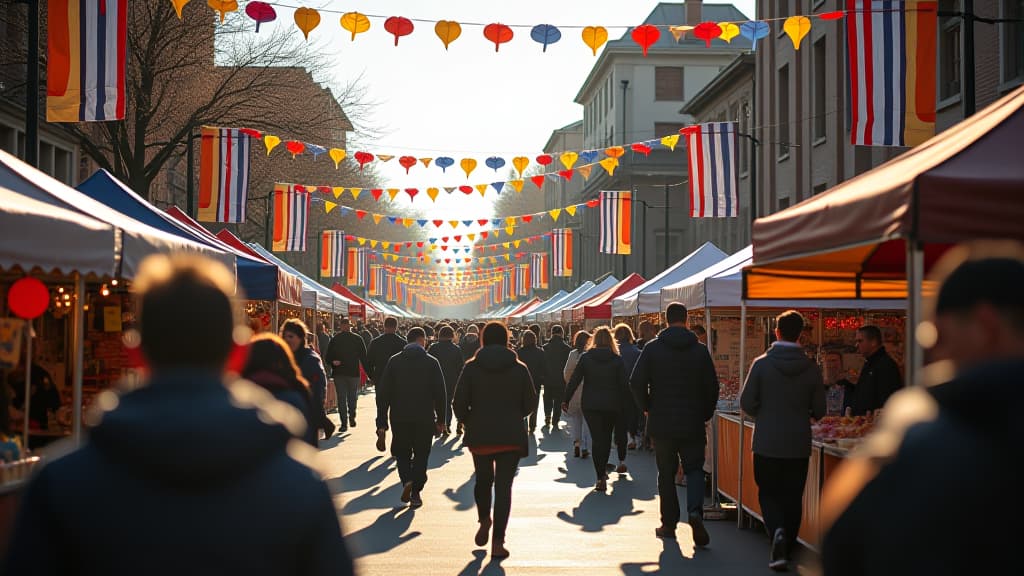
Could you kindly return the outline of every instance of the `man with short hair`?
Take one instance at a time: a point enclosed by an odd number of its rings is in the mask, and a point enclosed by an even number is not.
[[[318,324],[317,341],[317,351],[321,356],[326,355],[330,343],[332,338],[331,334],[329,332],[329,328],[326,322],[321,322]]]
[[[876,429],[844,463],[822,496],[822,562],[825,576],[921,574],[937,575],[994,574],[1011,571],[1018,562],[1019,533],[1012,529],[985,529],[992,523],[992,508],[979,505],[971,498],[979,494],[1010,494],[1019,488],[1019,423],[1024,394],[1024,246],[1015,242],[980,242],[951,249],[935,267],[939,279],[946,276],[938,291],[933,322],[923,322],[915,332],[935,363],[925,368],[921,384],[896,392],[888,402]]]
[[[703,522],[704,476],[703,468],[706,443],[706,424],[713,415],[718,401],[719,385],[714,365],[707,348],[699,343],[695,335],[687,329],[687,308],[679,303],[670,303],[665,311],[669,327],[645,345],[636,363],[630,382],[637,404],[648,416],[648,433],[654,441],[658,474],[658,488],[661,505],[661,525],[655,531],[658,538],[675,538],[676,526],[681,516],[674,479],[681,461],[687,477],[687,501],[688,521],[692,529],[694,542],[698,546],[705,546],[711,541]]]
[[[456,385],[464,365],[464,361],[461,350],[454,343],[454,330],[448,325],[440,325],[437,332],[439,341],[430,346],[428,353],[436,358],[441,366],[444,375],[447,400],[445,407],[444,431],[446,435],[452,433],[451,426],[453,413],[451,403]]]
[[[390,420],[392,435],[391,453],[396,462],[403,489],[401,500],[416,508],[422,505],[421,492],[427,480],[427,465],[433,436],[441,434],[444,428],[446,397],[444,375],[437,359],[427,353],[425,331],[418,326],[408,331],[408,344],[388,361],[381,377],[376,384],[378,444],[380,448]]]
[[[40,575],[79,574],[132,575],[143,573],[180,574],[313,575],[352,575],[353,569],[329,490],[307,463],[310,448],[295,437],[305,429],[305,418],[294,407],[275,400],[268,391],[226,374],[225,367],[235,346],[233,336],[239,323],[234,314],[235,277],[221,264],[195,255],[156,256],[145,259],[134,281],[142,355],[150,369],[146,385],[120,396],[105,390],[91,407],[89,435],[81,448],[48,461],[24,491],[3,573]]]
[[[891,395],[903,386],[900,368],[887,353],[883,344],[882,334],[878,327],[871,325],[864,325],[857,330],[855,342],[858,350],[866,359],[855,387],[852,408],[853,415],[863,415],[882,407]]]
[[[794,309],[777,316],[775,334],[777,339],[767,351],[752,363],[744,385],[740,401],[743,411],[756,419],[752,445],[755,482],[759,491],[759,500],[765,526],[772,541],[769,562],[770,570],[785,571],[795,548],[803,513],[803,497],[812,442],[810,422],[825,415],[826,410],[823,380],[816,363],[807,356],[799,341],[804,325],[804,318]]]
[[[408,342],[397,334],[398,322],[396,318],[389,316],[384,320],[384,333],[373,340],[367,352],[368,365],[366,367],[367,376],[372,379],[376,386],[390,358],[404,349]]]
[[[362,338],[351,332],[350,318],[342,318],[339,323],[339,330],[329,344],[324,363],[331,367],[338,405],[338,413],[340,421],[339,432],[345,432],[349,426],[355,427],[358,396],[360,384],[360,366],[366,369],[368,361]]]
[[[566,384],[564,377],[564,371],[568,357],[572,349],[565,341],[562,325],[554,324],[550,330],[551,337],[543,347],[545,364],[544,395],[545,426],[550,426],[552,431],[558,429],[561,416],[561,404],[564,396]]]

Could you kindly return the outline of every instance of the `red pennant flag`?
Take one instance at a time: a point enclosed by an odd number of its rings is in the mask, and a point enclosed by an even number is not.
[[[483,231],[479,234],[482,236],[480,237],[484,239],[488,238],[489,232],[487,231]]]
[[[411,200],[414,200],[415,196],[419,193],[418,189],[414,188],[409,188],[405,189],[405,191],[410,197]]]
[[[410,248],[412,246],[412,242],[410,240],[409,242],[405,242],[405,246],[406,248]]]
[[[529,223],[532,221],[533,217],[532,215],[526,215],[522,217],[522,221],[525,223]]]
[[[479,219],[481,220],[477,220],[477,223],[482,226],[484,226],[488,224],[490,220],[486,219]]]
[[[600,199],[593,199],[586,202],[586,206],[589,208],[594,208],[598,207],[600,203]]]
[[[443,225],[444,221],[442,220],[433,220],[432,223],[436,226],[434,227],[439,227]]]
[[[450,263],[451,261],[451,259],[449,258],[445,258],[444,261],[446,263]]]
[[[424,242],[420,241],[418,242],[416,242],[417,247],[419,248],[423,248],[424,244]]]
[[[542,188],[545,179],[546,178],[542,175],[531,176],[530,180],[536,185],[538,189]]]
[[[449,241],[449,237],[445,236],[446,237],[442,237],[441,239],[443,243],[447,243]]]
[[[379,202],[379,200],[384,192],[383,189],[371,189],[371,193],[375,200]]]
[[[573,170],[563,170],[558,172],[560,176],[566,179],[567,180],[571,180],[574,172]]]
[[[327,186],[320,186],[316,189],[325,195],[330,194],[332,194],[332,191],[331,187]]]
[[[643,143],[635,143],[631,145],[631,149],[635,152],[640,153],[646,156],[648,156],[651,151],[651,147]]]
[[[457,236],[453,236],[454,240],[457,242],[461,241],[462,236],[460,235],[455,235]]]
[[[367,214],[367,212],[363,210],[356,210],[355,212],[357,216],[358,219],[362,220]]]

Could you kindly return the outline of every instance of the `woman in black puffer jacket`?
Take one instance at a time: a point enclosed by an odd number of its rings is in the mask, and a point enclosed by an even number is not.
[[[628,398],[627,376],[625,366],[609,327],[603,326],[594,331],[589,350],[582,355],[569,380],[564,401],[567,405],[583,381],[587,382],[582,392],[582,408],[593,441],[593,461],[597,478],[595,491],[606,492],[607,466],[611,448],[613,431]]]

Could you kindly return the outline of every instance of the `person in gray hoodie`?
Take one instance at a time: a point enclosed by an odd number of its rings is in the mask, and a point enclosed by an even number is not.
[[[818,367],[805,353],[798,340],[804,326],[804,319],[796,310],[788,310],[777,317],[776,340],[766,353],[754,360],[741,393],[741,409],[756,420],[752,444],[755,481],[759,490],[759,500],[766,528],[772,540],[769,567],[774,570],[786,570],[800,527],[802,515],[802,502],[812,441],[811,418],[821,418],[826,412],[823,381]]]

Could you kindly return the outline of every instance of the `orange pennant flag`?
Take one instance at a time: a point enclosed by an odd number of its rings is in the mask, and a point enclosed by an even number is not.
[[[372,215],[375,225],[379,225],[379,224],[383,217],[383,215],[374,213]]]
[[[409,228],[414,222],[414,220],[409,218],[404,218],[403,221],[404,227]]]
[[[481,196],[485,196],[486,191],[489,185],[485,184],[478,184],[476,185],[475,186],[476,190],[480,193]]]
[[[424,166],[425,167],[429,167],[430,163],[432,162],[433,158],[419,158],[419,160]]]
[[[431,187],[426,190],[428,196],[432,201],[436,201],[436,198],[439,194],[439,189],[435,187]]]
[[[379,154],[375,157],[381,162],[387,162],[394,158],[396,156],[392,155]]]
[[[588,165],[582,166],[577,169],[578,173],[586,180],[590,177],[592,172],[593,166],[592,164]]]
[[[507,182],[514,188],[517,193],[521,193],[524,187],[525,181],[520,179],[511,180]]]
[[[388,194],[391,201],[394,201],[395,198],[399,192],[399,189],[395,188],[390,188],[386,190]]]
[[[457,226],[459,225],[459,221],[455,220],[451,220],[453,221],[449,221],[449,223],[453,229],[458,227]]]

